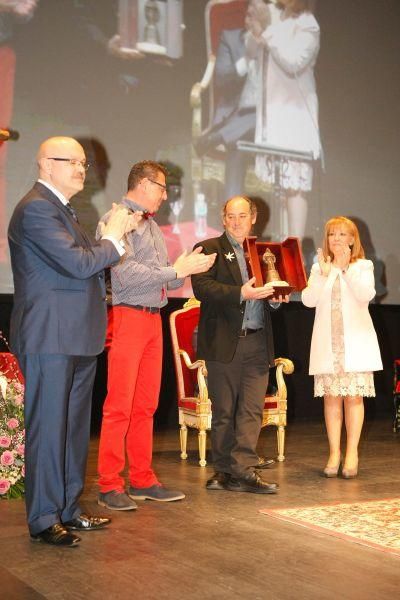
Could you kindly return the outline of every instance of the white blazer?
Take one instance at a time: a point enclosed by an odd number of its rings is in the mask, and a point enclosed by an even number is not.
[[[320,143],[318,121],[318,103],[314,73],[314,68],[320,46],[320,30],[314,15],[306,12],[296,17],[282,18],[282,12],[264,32],[263,37],[269,52],[264,75],[264,89],[261,95],[266,97],[257,108],[257,120],[256,141],[301,151],[310,151],[316,159],[320,152]],[[265,123],[263,116],[266,112]]]
[[[302,291],[302,302],[308,307],[315,307],[316,311],[311,343],[309,375],[334,373],[331,332],[331,299],[333,285],[338,275],[340,279],[345,352],[344,367],[346,372],[368,372],[382,369],[382,362],[376,334],[368,308],[368,303],[375,295],[373,268],[373,264],[370,260],[360,259],[350,264],[347,272],[342,273],[341,269],[332,266],[328,277],[322,276],[318,262],[313,265],[307,287]]]

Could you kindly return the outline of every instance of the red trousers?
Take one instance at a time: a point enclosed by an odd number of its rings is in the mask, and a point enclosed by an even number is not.
[[[112,309],[109,319],[112,324],[112,335],[108,358],[108,392],[104,405],[99,451],[98,469],[100,490],[104,493],[113,490],[123,491],[125,484],[122,474],[125,467],[125,453],[128,459],[130,484],[135,487],[149,487],[159,482],[151,467],[153,439],[153,417],[158,404],[162,366],[162,328],[160,315],[143,312],[132,308],[116,306]]]
[[[14,51],[9,46],[0,46],[0,129],[6,129],[10,127],[12,113],[14,89],[15,59]],[[6,209],[6,163],[7,143],[0,142],[0,262],[5,262],[7,254],[6,223],[7,218]]]

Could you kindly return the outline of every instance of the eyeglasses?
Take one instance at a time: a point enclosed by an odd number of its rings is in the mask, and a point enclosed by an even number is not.
[[[149,177],[148,179],[149,181],[154,184],[158,186],[165,192],[167,191],[167,186],[151,179]]]
[[[68,162],[71,166],[76,167],[80,166],[86,171],[89,169],[90,165],[84,161],[77,159],[62,158],[56,157],[47,157],[48,159],[58,161],[64,162]]]

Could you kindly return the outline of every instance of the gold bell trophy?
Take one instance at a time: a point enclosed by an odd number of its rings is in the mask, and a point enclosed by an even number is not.
[[[265,266],[265,282],[271,284],[280,288],[285,286],[289,287],[289,284],[285,281],[281,279],[279,273],[276,268],[276,258],[273,252],[267,247],[262,257],[262,261]]]

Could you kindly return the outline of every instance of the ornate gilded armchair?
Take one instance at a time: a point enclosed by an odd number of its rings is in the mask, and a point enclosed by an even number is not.
[[[200,466],[206,466],[206,441],[207,431],[211,429],[212,409],[212,403],[208,395],[206,379],[207,373],[204,360],[195,360],[195,353],[193,341],[199,318],[200,310],[200,302],[192,297],[182,308],[171,313],[170,318],[170,327],[177,383],[178,406],[180,433],[181,459],[187,459],[187,427],[198,429],[199,461]],[[294,369],[293,362],[285,358],[275,359],[277,391],[274,395],[266,395],[263,414],[262,427],[274,424],[277,428],[277,461],[284,461],[285,432],[287,409],[287,390],[283,375],[292,373]]]

